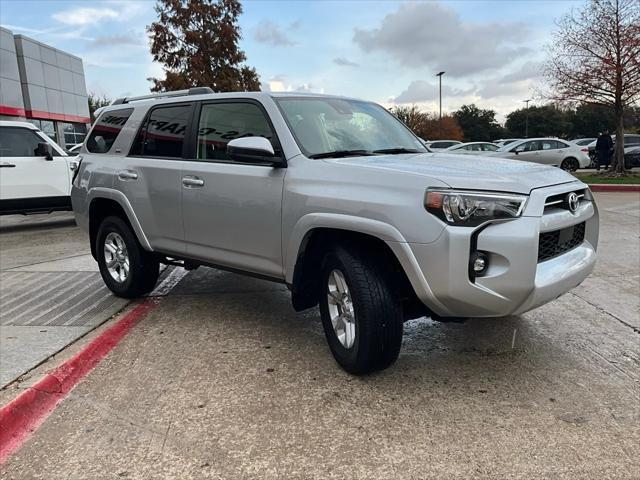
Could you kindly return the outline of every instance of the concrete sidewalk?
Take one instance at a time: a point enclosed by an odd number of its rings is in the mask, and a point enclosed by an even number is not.
[[[523,316],[491,320],[472,320],[462,324],[442,324],[423,319],[406,323],[403,349],[397,364],[382,373],[360,378],[347,375],[333,362],[325,342],[317,311],[294,313],[285,286],[202,268],[189,274],[75,390],[11,459],[0,474],[1,479],[94,479],[113,478],[158,479],[285,478],[289,479],[474,478],[634,479],[640,477],[640,374],[639,309],[637,293],[640,286],[640,205],[632,195],[598,194],[602,218],[600,258],[594,275],[574,292]]]
[[[111,317],[126,305],[127,301],[114,297],[104,286],[95,261],[90,255],[88,237],[77,228],[72,213],[64,212],[46,215],[10,216],[0,218],[0,389]]]

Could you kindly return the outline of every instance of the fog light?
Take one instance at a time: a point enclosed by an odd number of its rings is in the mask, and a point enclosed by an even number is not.
[[[487,271],[488,265],[488,259],[486,255],[479,252],[475,252],[471,258],[471,269],[474,275],[477,276],[481,275]]]
[[[478,257],[474,260],[473,269],[474,267],[474,272],[479,273],[480,273],[485,270],[486,266],[486,262],[484,258],[482,257]]]

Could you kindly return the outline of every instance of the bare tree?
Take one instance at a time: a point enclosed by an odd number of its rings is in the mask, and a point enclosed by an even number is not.
[[[608,106],[614,110],[616,122],[616,147],[612,170],[620,173],[624,172],[624,126],[623,117],[625,109],[640,100],[640,0],[588,0],[582,9],[573,10],[558,21],[558,30],[554,36],[554,42],[550,47],[545,73],[552,90],[550,97],[560,101],[593,103]]]

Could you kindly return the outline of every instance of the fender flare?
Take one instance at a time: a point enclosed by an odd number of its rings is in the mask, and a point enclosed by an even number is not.
[[[151,246],[130,203],[125,195],[121,192],[110,188],[100,187],[92,187],[87,194],[87,205],[91,205],[91,202],[96,199],[108,199],[117,202],[125,213],[129,222],[131,225],[138,240],[143,248],[148,251],[153,251]]]
[[[302,216],[292,229],[285,253],[285,279],[287,284],[292,285],[296,263],[305,237],[313,230],[319,228],[327,228],[351,231],[370,235],[384,241],[392,251],[401,265],[420,300],[437,313],[443,313],[447,310],[434,295],[411,249],[409,244],[398,229],[391,225],[381,221],[348,215],[331,213],[313,213]]]

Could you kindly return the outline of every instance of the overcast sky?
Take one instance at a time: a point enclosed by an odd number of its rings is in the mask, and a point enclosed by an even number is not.
[[[418,104],[428,110],[436,111],[438,91],[436,73],[443,70],[443,110],[452,111],[463,104],[473,102],[483,107],[496,109],[501,116],[522,106],[522,100],[533,96],[532,88],[539,82],[540,63],[544,58],[544,45],[550,42],[555,19],[584,2],[555,0],[479,1],[281,1],[243,1],[244,12],[240,19],[243,38],[240,45],[247,55],[247,63],[257,69],[265,90],[303,90],[353,96],[385,104]],[[151,61],[145,27],[155,20],[154,1],[55,1],[0,0],[0,24],[13,30],[84,58],[88,90],[111,97],[148,93],[150,83],[145,78],[161,75],[161,67]]]

